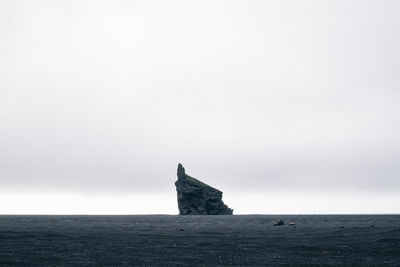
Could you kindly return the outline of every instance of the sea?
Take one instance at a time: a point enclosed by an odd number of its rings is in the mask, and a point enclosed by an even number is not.
[[[0,220],[0,266],[7,266],[400,266],[400,215],[254,215],[208,216],[152,215],[102,216],[57,216],[1,215]],[[284,225],[274,226],[277,220],[282,220]]]

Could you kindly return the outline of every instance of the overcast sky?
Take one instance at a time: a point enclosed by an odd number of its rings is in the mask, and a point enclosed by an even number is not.
[[[36,1],[0,0],[0,199],[9,203],[0,213],[70,212],[177,213],[175,186],[177,164],[181,162],[189,174],[224,191],[224,200],[240,213],[300,212],[400,212],[400,1],[296,1],[124,1]],[[91,198],[98,203],[116,203],[107,209],[87,201]],[[64,211],[48,203],[69,203]],[[26,203],[40,203],[41,209]],[[133,198],[121,201],[121,196]],[[78,209],[85,203],[87,209]]]

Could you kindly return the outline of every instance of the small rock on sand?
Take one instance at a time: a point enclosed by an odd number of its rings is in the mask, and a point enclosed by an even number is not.
[[[274,226],[280,226],[284,225],[284,221],[280,219],[278,220],[274,223]]]

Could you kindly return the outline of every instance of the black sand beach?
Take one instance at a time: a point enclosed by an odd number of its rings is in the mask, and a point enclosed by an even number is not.
[[[213,216],[135,215],[133,216],[0,216],[0,265],[62,266],[93,265],[186,266],[275,266],[279,265],[300,266],[400,266],[400,215],[288,215],[284,216],[272,215]],[[272,226],[277,219],[281,219],[286,223],[282,226]],[[288,225],[292,221],[296,225]]]

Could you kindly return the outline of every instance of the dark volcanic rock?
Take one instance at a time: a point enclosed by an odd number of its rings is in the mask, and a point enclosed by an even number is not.
[[[177,173],[178,179],[175,183],[177,192],[179,213],[181,215],[233,215],[233,210],[223,203],[222,198],[222,192],[190,176],[185,173],[185,170],[181,164],[179,163]]]
[[[274,223],[274,226],[280,226],[284,225],[284,221],[280,219],[278,220]]]

